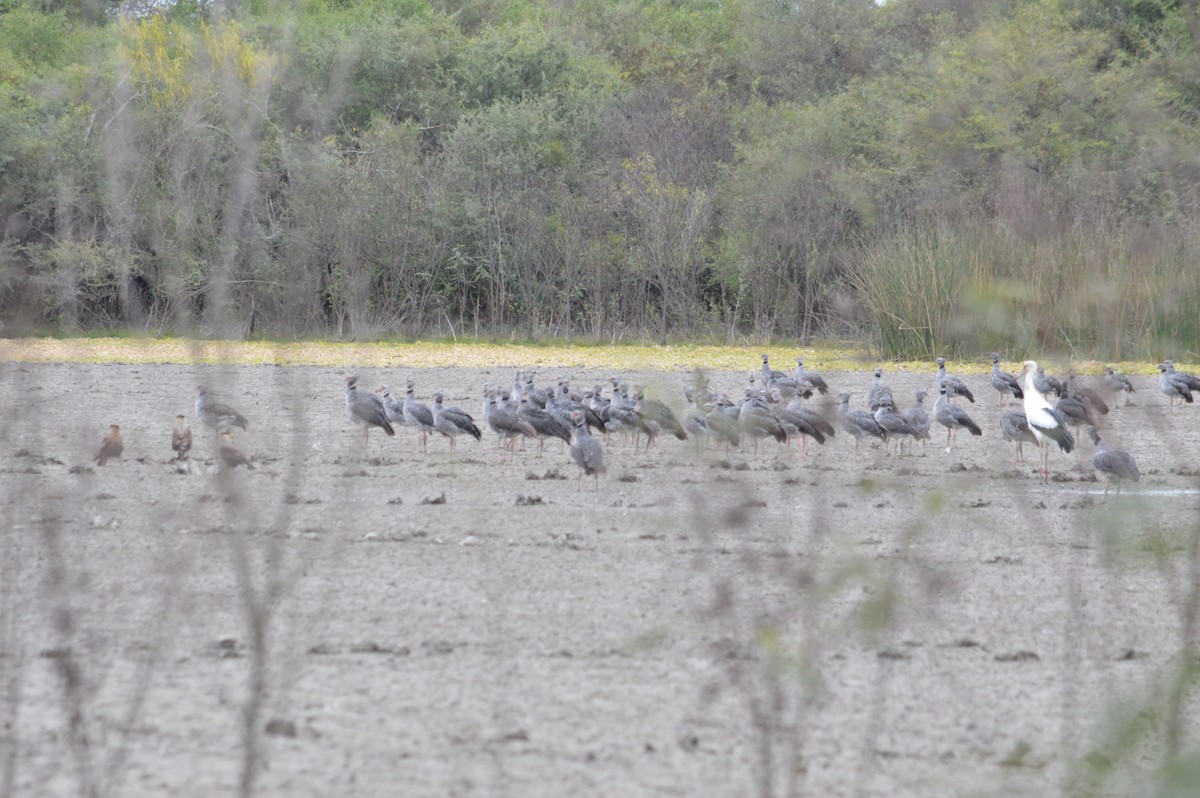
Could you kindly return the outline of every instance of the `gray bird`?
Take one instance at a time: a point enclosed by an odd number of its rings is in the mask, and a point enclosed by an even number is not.
[[[1173,360],[1164,360],[1168,373],[1173,380],[1182,381],[1192,392],[1200,392],[1200,378],[1187,372],[1176,370]]]
[[[836,431],[833,425],[825,415],[808,407],[805,403],[803,394],[797,394],[786,407],[788,411],[801,417],[821,432],[826,439],[836,436]]]
[[[740,447],[740,433],[736,418],[728,413],[722,407],[717,407],[705,413],[705,424],[711,438],[715,441],[722,442],[729,446]]]
[[[954,431],[961,428],[965,428],[974,436],[982,436],[982,431],[963,409],[951,403],[948,399],[948,385],[943,384],[939,392],[939,396],[934,405],[934,419],[947,428],[947,451],[950,451]]]
[[[869,411],[873,413],[882,407],[895,411],[895,405],[890,388],[882,380],[882,368],[877,368],[874,373],[873,381],[867,392],[866,398]]]
[[[917,390],[914,396],[914,404],[905,410],[901,415],[915,431],[914,439],[922,441],[924,456],[927,445],[930,439],[931,421],[923,403],[927,395],[924,390]]]
[[[414,389],[416,383],[410,378],[406,383],[406,395],[402,405],[402,410],[407,426],[417,431],[420,437],[421,451],[427,451],[427,437],[428,433],[435,431],[432,412],[426,405],[415,400]]]
[[[1037,391],[1044,397],[1051,393],[1055,394],[1056,397],[1060,397],[1063,389],[1062,383],[1055,377],[1045,373],[1044,367],[1038,366],[1034,376],[1034,385]]]
[[[636,401],[634,408],[648,425],[653,428],[657,425],[658,428],[668,431],[678,439],[687,440],[687,433],[672,410],[663,402],[651,399],[646,399],[642,391],[638,390],[636,394]]]
[[[859,410],[850,410],[849,403],[851,394],[847,392],[840,393],[839,420],[843,430],[854,437],[856,455],[859,451],[861,440],[866,437],[872,437],[886,442],[888,437],[887,432],[878,423],[870,413]]]
[[[780,371],[771,369],[768,362],[768,354],[761,354],[761,370],[763,386],[764,388],[768,387],[768,383],[773,379],[785,378],[787,375]]]
[[[741,404],[738,415],[738,423],[740,431],[744,434],[749,435],[754,444],[754,455],[757,456],[758,443],[761,438],[772,437],[779,443],[787,445],[787,432],[783,425],[768,409],[764,401],[752,395],[751,391],[747,389],[745,398]]]
[[[1003,439],[1015,443],[1018,462],[1024,462],[1023,451],[1023,443],[1038,445],[1038,440],[1030,428],[1023,410],[1010,410],[1001,416],[1000,423]]]
[[[829,389],[826,383],[820,374],[813,372],[806,371],[801,357],[796,358],[797,367],[794,375],[794,379],[807,384],[809,388],[816,391],[821,394],[827,394]]]
[[[938,370],[935,380],[935,386],[940,390],[944,385],[946,389],[945,394],[949,400],[960,395],[972,403],[975,401],[972,393],[961,379],[948,375],[945,365],[945,358],[940,357],[936,359]]]
[[[902,436],[908,436],[916,440],[918,433],[906,419],[896,412],[893,407],[881,406],[875,412],[874,417],[876,421],[888,434],[887,446],[890,446],[892,440],[896,440],[898,452],[902,445]]]
[[[534,428],[539,441],[539,453],[543,451],[545,438],[553,437],[562,440],[565,445],[571,442],[571,427],[546,410],[533,405],[528,396],[522,396],[519,407],[518,416]]]
[[[772,391],[772,397],[777,401],[768,406],[768,410],[783,425],[788,437],[797,437],[797,448],[806,456],[808,438],[813,438],[819,444],[824,445],[826,437],[822,428],[813,422],[805,414],[794,412],[781,404],[781,391],[775,387]]]
[[[1010,395],[1019,400],[1023,398],[1023,392],[1017,379],[1014,375],[1000,370],[1000,353],[992,353],[992,371],[990,379],[992,386],[998,391],[1000,398],[1000,406],[1004,403],[1006,396]]]
[[[471,416],[460,408],[445,406],[443,402],[443,395],[440,391],[434,393],[434,403],[432,409],[432,415],[434,428],[450,439],[451,452],[455,450],[457,437],[461,434],[466,434],[478,441],[482,440],[481,432]]]
[[[1173,379],[1165,363],[1159,365],[1160,374],[1159,385],[1160,391],[1169,398],[1170,405],[1174,407],[1178,399],[1180,404],[1193,402],[1194,400],[1190,389],[1185,382]]]
[[[1080,383],[1076,374],[1071,369],[1064,383],[1064,394],[1069,393],[1083,401],[1090,411],[1104,415],[1109,414],[1109,407],[1098,392]]]
[[[1088,432],[1093,442],[1097,447],[1093,457],[1093,466],[1106,476],[1105,496],[1114,481],[1117,486],[1118,496],[1121,488],[1121,482],[1126,480],[1136,482],[1140,481],[1140,473],[1136,463],[1131,455],[1127,451],[1111,448],[1101,438],[1095,427],[1089,427]]]
[[[1080,397],[1072,393],[1064,384],[1062,392],[1055,405],[1055,409],[1065,418],[1068,424],[1074,426],[1077,434],[1081,425],[1094,426],[1096,423],[1093,418],[1087,403]]]
[[[1122,406],[1128,405],[1129,401],[1129,394],[1136,392],[1135,388],[1127,376],[1122,373],[1116,372],[1112,366],[1106,367],[1105,384],[1114,397],[1121,392],[1125,395],[1125,401]]]
[[[537,438],[537,432],[531,424],[517,413],[507,408],[500,408],[496,399],[494,390],[488,390],[484,416],[485,421],[506,448],[510,448],[517,437],[522,436],[529,438]]]
[[[582,414],[578,411],[573,411],[571,418],[573,425],[573,432],[570,450],[572,457],[580,469],[580,481],[584,475],[590,475],[596,478],[597,490],[599,477],[606,472],[602,446],[596,439],[592,437]]]
[[[367,446],[370,427],[379,427],[389,436],[395,436],[394,429],[388,419],[382,401],[376,396],[359,392],[356,388],[358,377],[352,375],[346,377],[345,399],[347,414],[350,420],[363,427],[363,447]]]
[[[637,412],[622,391],[623,386],[613,385],[613,400],[598,413],[604,425],[606,432],[617,432],[635,436],[645,433],[647,437],[647,450],[657,431]],[[633,437],[635,450],[637,446],[637,437]]]
[[[219,432],[232,427],[239,427],[244,430],[248,430],[248,421],[239,413],[227,405],[212,401],[209,397],[205,386],[200,384],[197,388],[197,397],[195,403],[195,414],[201,423]]]
[[[384,410],[388,420],[395,427],[408,425],[403,413],[403,402],[392,396],[390,387],[385,385],[377,389],[377,392],[382,394],[382,402]]]
[[[806,393],[811,395],[812,390],[804,383],[779,371],[770,369],[768,363],[767,355],[762,356],[762,367],[763,387],[768,390],[777,389],[784,398],[790,399],[799,393]]]

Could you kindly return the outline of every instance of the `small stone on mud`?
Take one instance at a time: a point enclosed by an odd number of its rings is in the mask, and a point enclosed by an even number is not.
[[[1032,748],[1030,744],[1023,740],[1019,740],[1005,757],[999,761],[1000,766],[1013,767],[1017,767],[1022,765],[1026,756],[1031,752]]]
[[[447,502],[445,492],[436,497],[431,498],[429,497],[423,498],[420,503],[422,505],[445,505]]]
[[[638,476],[631,474],[624,474],[619,477],[617,481],[625,483],[634,483],[638,481]]]
[[[387,504],[392,506],[399,505],[403,505],[403,499],[399,497],[396,497],[388,500]]]
[[[1040,657],[1034,652],[1025,650],[1015,651],[1016,652],[1003,653],[995,655],[994,659],[999,662],[1016,662],[1039,661]]]
[[[468,535],[458,542],[460,546],[463,546],[473,545],[478,542],[476,537],[472,535]]]
[[[297,737],[297,728],[294,722],[286,719],[273,718],[266,723],[264,729],[265,733],[269,736],[277,736],[293,738]]]
[[[523,495],[518,495],[515,502],[516,506],[527,506],[544,505],[546,503],[541,496],[537,496],[531,495],[527,496]]]

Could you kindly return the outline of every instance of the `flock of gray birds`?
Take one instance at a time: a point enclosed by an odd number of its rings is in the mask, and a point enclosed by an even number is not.
[[[682,441],[692,439],[698,449],[707,445],[740,448],[750,444],[756,457],[762,440],[769,437],[806,455],[810,439],[822,446],[842,431],[854,439],[856,455],[863,440],[874,439],[901,455],[920,441],[925,452],[935,423],[945,427],[947,452],[961,429],[978,438],[984,432],[959,401],[975,404],[975,396],[963,380],[948,373],[944,358],[937,359],[931,387],[937,398],[926,408],[927,390],[916,390],[911,404],[901,410],[879,368],[866,391],[866,410],[851,408],[852,393],[842,391],[839,402],[807,400],[829,394],[830,388],[821,375],[806,370],[800,357],[792,375],[772,369],[765,353],[737,403],[726,393],[713,393],[701,373],[674,406],[645,396],[644,390],[613,377],[606,397],[602,384],[580,393],[561,378],[554,387],[535,387],[533,374],[518,371],[511,389],[484,385],[481,418],[505,450],[535,439],[540,452],[547,438],[561,440],[584,475],[597,478],[606,472],[605,449],[593,432],[609,441],[614,435],[648,450],[668,434]],[[1055,448],[1070,454],[1083,427],[1094,445],[1093,466],[1112,484],[1140,480],[1139,468],[1130,453],[1109,446],[1100,434],[1099,418],[1110,413],[1110,402],[1124,401],[1136,390],[1130,380],[1110,367],[1099,381],[1085,386],[1073,372],[1060,381],[1033,361],[1025,361],[1018,376],[1001,371],[999,354],[993,354],[990,384],[997,391],[1000,405],[1019,399],[1022,407],[1004,410],[999,423],[1002,438],[1015,444],[1017,460],[1024,462],[1024,444],[1037,446],[1041,455],[1041,475],[1048,482],[1050,451]],[[413,379],[407,381],[403,399],[395,398],[387,385],[370,392],[359,391],[357,376],[346,377],[345,402],[349,419],[362,427],[363,447],[373,426],[394,437],[398,426],[416,431],[421,451],[427,451],[428,437],[435,433],[447,439],[452,452],[462,434],[481,441],[484,434],[471,413],[445,404],[442,392],[433,393],[432,406],[416,400]],[[198,386],[195,404],[196,421],[216,432],[218,463],[227,468],[254,465],[233,443],[233,429],[247,430],[250,422],[232,407],[213,400],[204,386]],[[1171,360],[1159,364],[1159,389],[1172,406],[1192,403],[1200,387],[1200,377],[1176,370]],[[179,415],[172,433],[172,446],[178,460],[186,460],[193,443],[186,417]],[[112,425],[95,459],[98,466],[121,455],[123,447],[119,426]]]
[[[594,435],[624,437],[637,449],[643,437],[647,451],[667,433],[680,440],[694,440],[696,446],[752,447],[756,456],[761,441],[767,437],[806,454],[810,439],[822,446],[840,431],[854,438],[856,454],[864,439],[875,439],[902,454],[919,440],[925,450],[935,423],[946,428],[948,452],[959,429],[980,437],[984,432],[959,401],[975,404],[975,396],[963,380],[948,373],[944,358],[938,358],[932,388],[937,397],[927,409],[928,392],[919,389],[908,407],[900,409],[879,368],[866,392],[866,410],[851,408],[851,392],[840,393],[840,404],[807,401],[830,392],[822,376],[806,370],[800,357],[791,375],[773,369],[764,353],[760,371],[752,372],[742,398],[735,402],[725,393],[713,393],[701,375],[674,406],[645,396],[643,390],[612,377],[609,390],[599,385],[580,393],[560,378],[554,387],[536,387],[533,375],[519,370],[511,389],[484,386],[481,422],[496,435],[500,446],[510,449],[523,439],[538,440],[539,451],[547,438],[564,442],[583,475],[598,477],[605,472],[605,448]],[[1136,462],[1127,452],[1110,447],[1100,436],[1098,418],[1109,413],[1109,403],[1136,391],[1131,381],[1111,368],[1095,387],[1084,385],[1072,372],[1061,380],[1046,373],[1035,361],[1025,361],[1018,376],[1000,370],[1000,355],[994,354],[990,382],[1001,402],[1021,400],[1021,409],[1009,409],[1000,416],[1001,437],[1015,444],[1017,459],[1024,461],[1023,445],[1036,445],[1041,453],[1041,475],[1048,482],[1050,449],[1070,453],[1083,426],[1096,447],[1092,465],[1120,489],[1120,483],[1141,478]],[[372,426],[393,437],[400,426],[417,431],[422,452],[432,432],[448,438],[452,450],[460,434],[481,440],[483,432],[473,416],[462,409],[444,405],[442,393],[434,393],[432,407],[416,400],[413,380],[407,381],[404,399],[395,398],[386,385],[371,393],[358,390],[357,376],[346,378],[346,407],[349,418],[362,427],[364,447]],[[1192,402],[1192,392],[1200,390],[1200,379],[1161,363],[1160,389],[1174,403]]]

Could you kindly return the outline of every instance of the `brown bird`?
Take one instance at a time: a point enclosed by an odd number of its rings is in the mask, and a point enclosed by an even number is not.
[[[192,433],[186,421],[186,416],[181,414],[176,416],[176,422],[172,432],[172,448],[176,453],[176,460],[186,460],[190,449],[192,445]]]
[[[120,432],[119,425],[110,425],[108,435],[103,439],[100,450],[95,458],[96,465],[103,466],[109,458],[118,458],[122,454],[123,448],[123,443]]]
[[[227,430],[220,433],[221,440],[219,446],[218,453],[222,464],[229,469],[233,469],[240,465],[244,465],[249,469],[253,470],[254,468],[249,458],[237,449],[232,443],[232,433]]]

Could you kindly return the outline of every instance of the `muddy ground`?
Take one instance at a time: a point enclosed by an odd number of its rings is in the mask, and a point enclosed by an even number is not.
[[[1168,743],[1189,750],[1197,724],[1193,701],[1173,717],[1167,689],[1180,656],[1200,463],[1200,406],[1170,410],[1150,379],[1139,380],[1133,404],[1105,418],[1109,439],[1132,452],[1146,475],[1136,489],[1105,499],[1091,468],[1092,445],[1051,457],[1054,480],[1044,485],[999,437],[997,396],[982,373],[964,375],[978,397],[968,408],[984,431],[906,457],[867,447],[859,457],[847,435],[810,449],[806,459],[769,441],[758,452],[697,451],[671,438],[649,454],[611,443],[605,480],[585,483],[558,444],[503,454],[490,433],[451,452],[439,438],[422,454],[408,429],[389,440],[373,431],[366,454],[344,413],[343,370],[318,368],[49,365],[1,365],[0,506],[0,795],[101,795],[434,796],[621,796],[1148,794]],[[177,412],[190,415],[197,382],[250,417],[250,430],[236,438],[257,468],[227,477],[212,466],[212,439],[198,429],[190,468],[171,462],[170,425]],[[511,381],[512,371],[361,371],[364,386],[415,378],[420,398],[441,387],[453,403],[479,416],[482,384]],[[111,422],[124,430],[125,455],[100,468],[89,460]],[[833,390],[850,389],[861,407],[870,376],[826,373]],[[931,374],[888,375],[902,405]],[[686,374],[642,375],[661,392],[677,391]],[[739,394],[745,375],[717,373],[713,384]],[[608,376],[560,371],[583,386]]]

